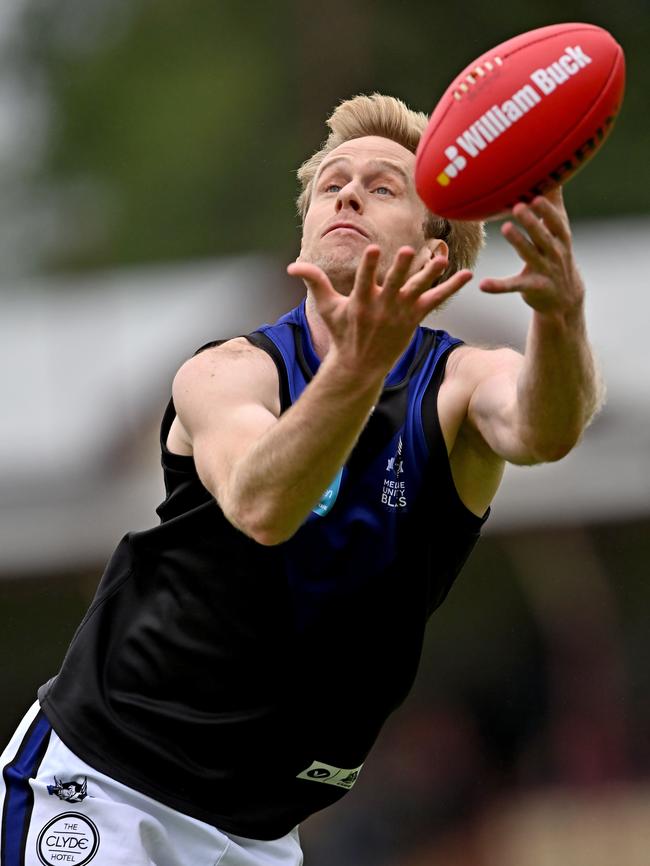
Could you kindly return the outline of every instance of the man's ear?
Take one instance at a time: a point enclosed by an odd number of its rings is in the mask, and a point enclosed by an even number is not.
[[[429,238],[425,240],[425,245],[430,251],[432,258],[436,255],[442,256],[448,259],[449,249],[447,244],[444,240],[436,238]]]

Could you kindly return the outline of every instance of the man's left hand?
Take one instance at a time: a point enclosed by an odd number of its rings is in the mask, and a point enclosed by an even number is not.
[[[563,201],[562,191],[560,186],[544,195],[536,197],[530,205],[519,203],[513,207],[512,214],[527,233],[528,237],[511,221],[504,222],[500,232],[514,248],[526,265],[519,274],[499,279],[486,278],[481,281],[480,290],[492,294],[519,292],[526,303],[539,313],[551,315],[570,315],[581,310],[584,297],[584,284],[575,264],[569,220]]]

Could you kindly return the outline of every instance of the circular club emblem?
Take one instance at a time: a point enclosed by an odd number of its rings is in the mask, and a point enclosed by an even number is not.
[[[47,866],[63,864],[70,866],[81,866],[90,862],[98,850],[100,839],[99,832],[93,821],[77,812],[67,812],[52,819],[45,825],[39,834],[36,847],[40,861]]]

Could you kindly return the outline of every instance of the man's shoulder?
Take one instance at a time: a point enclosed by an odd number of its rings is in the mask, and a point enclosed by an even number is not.
[[[178,370],[173,380],[172,393],[177,410],[188,402],[210,402],[236,398],[238,394],[263,403],[270,403],[275,407],[278,382],[277,368],[269,354],[243,337],[237,337],[218,344],[211,345],[186,360]]]
[[[189,360],[196,358],[207,357],[212,360],[216,358],[219,360],[223,358],[241,358],[242,355],[255,355],[259,353],[258,347],[254,344],[245,336],[239,336],[229,339],[210,343],[198,350]]]
[[[276,369],[274,364],[268,353],[245,337],[242,336],[209,344],[198,351],[184,362],[179,371],[184,370],[190,370],[200,376],[205,374],[212,376],[219,370],[226,368],[249,367]]]

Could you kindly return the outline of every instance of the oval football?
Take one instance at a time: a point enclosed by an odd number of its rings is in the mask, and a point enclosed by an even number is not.
[[[454,79],[434,110],[417,149],[415,176],[417,192],[430,210],[446,218],[472,220],[495,218],[507,212],[518,201],[527,201],[569,179],[597,151],[611,130],[622,101],[625,82],[624,52],[608,31],[590,24],[572,23],[548,26],[519,35],[480,56]]]

